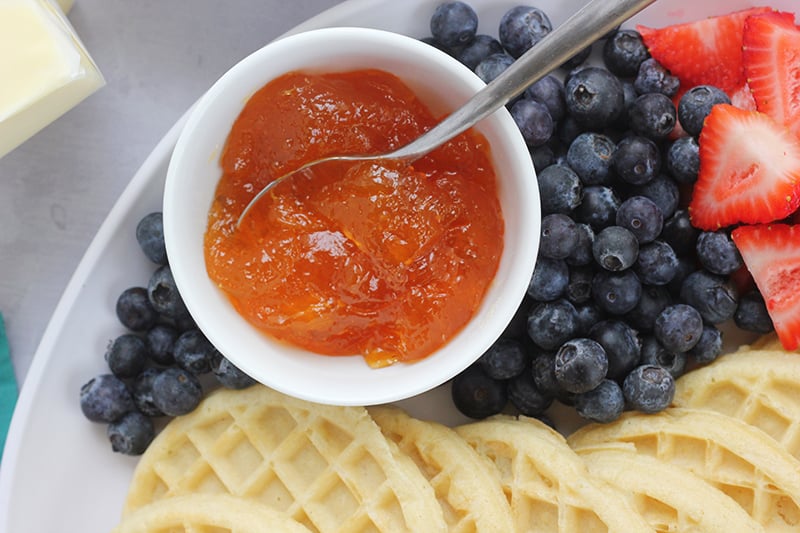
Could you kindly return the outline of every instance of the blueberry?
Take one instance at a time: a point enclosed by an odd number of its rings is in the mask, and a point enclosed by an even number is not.
[[[497,380],[507,380],[519,375],[528,368],[529,358],[528,354],[524,346],[520,341],[501,337],[480,357],[478,361],[486,375]]]
[[[257,383],[254,379],[244,372],[228,359],[217,351],[211,363],[213,373],[217,381],[224,387],[228,389],[241,390]]]
[[[766,305],[762,296],[757,290],[753,290],[742,295],[740,299],[735,313],[733,317],[735,324],[741,329],[748,331],[762,334],[766,334],[774,331],[774,325],[768,313]]]
[[[666,286],[672,294],[680,295],[682,286],[689,275],[696,271],[696,258],[692,255],[678,255],[678,267],[676,275],[673,278]],[[699,309],[697,305],[694,306]],[[691,304],[693,302],[687,302]]]
[[[660,240],[657,240],[641,246],[637,260],[633,267],[642,284],[662,286],[667,284],[677,275],[679,266],[678,259],[672,248],[666,243]]]
[[[713,325],[707,324],[703,327],[701,336],[696,345],[687,352],[698,364],[706,364],[715,360],[722,352],[723,341],[722,336],[722,332]]]
[[[602,53],[602,59],[607,69],[619,77],[628,78],[636,76],[642,62],[651,56],[640,34],[634,30],[619,30],[611,35],[604,43]]]
[[[557,259],[566,259],[574,250],[577,246],[580,238],[576,223],[568,215],[557,213],[545,215],[541,220],[541,225],[540,246],[539,253],[545,257]]]
[[[518,307],[514,315],[507,325],[501,335],[502,337],[525,341],[528,342],[527,329],[527,318],[530,310],[534,302],[531,298],[526,295]]]
[[[619,272],[632,266],[636,261],[639,251],[639,244],[635,235],[629,230],[620,226],[608,226],[597,233],[593,245],[593,255],[597,264],[608,271]]]
[[[685,371],[688,357],[686,352],[674,352],[667,350],[653,335],[647,335],[642,340],[642,352],[641,363],[644,365],[654,365],[663,367],[668,371],[673,378],[679,378]]]
[[[143,217],[136,226],[136,239],[146,257],[151,261],[160,265],[164,265],[168,263],[163,227],[163,218],[161,212],[153,212]]]
[[[680,198],[680,191],[676,183],[670,178],[662,173],[643,185],[639,185],[632,188],[631,195],[643,196],[650,199],[658,206],[662,213],[664,219],[671,217],[675,212],[679,204]]]
[[[492,54],[485,58],[475,67],[474,71],[483,82],[488,84],[514,63],[514,58],[503,52]]]
[[[138,412],[129,412],[120,419],[109,424],[107,428],[107,434],[114,452],[135,456],[143,454],[156,435],[152,421],[146,416]]]
[[[526,143],[529,147],[535,147],[540,146],[549,141],[554,131],[554,123],[547,107],[542,102],[527,98],[520,98],[511,107],[510,112],[511,116],[521,133]]]
[[[590,265],[574,266],[569,267],[569,274],[568,283],[565,290],[565,297],[574,305],[585,303],[591,300],[591,293],[592,281],[594,274],[594,268]]]
[[[529,86],[524,93],[526,97],[540,102],[546,106],[553,121],[557,122],[563,118],[566,113],[566,108],[563,82],[553,75],[546,75]]]
[[[634,86],[638,94],[655,93],[663,94],[671,98],[677,94],[680,85],[680,81],[677,77],[672,75],[669,71],[654,58],[648,58],[641,63],[634,82]]]
[[[537,179],[540,195],[543,215],[554,213],[568,214],[581,204],[582,190],[582,185],[579,178],[572,169],[563,165],[555,164],[545,168],[537,175]]]
[[[609,183],[611,162],[616,146],[612,139],[605,135],[593,132],[584,132],[577,136],[569,146],[567,154],[567,162],[585,185],[602,185]]]
[[[498,40],[491,36],[483,34],[478,34],[471,42],[457,51],[455,57],[462,63],[472,70],[474,70],[480,62],[493,54],[504,52],[502,45]]]
[[[564,62],[560,67],[567,70],[572,70],[584,64],[589,57],[591,56],[593,48],[591,44],[581,50]]]
[[[132,397],[124,382],[112,374],[102,374],[93,378],[80,388],[80,407],[85,417],[91,421],[108,423],[117,420],[127,413],[135,410],[135,405]]]
[[[189,314],[181,297],[169,266],[165,265],[157,269],[150,278],[147,289],[147,295],[152,306],[159,314],[172,319],[177,319]]]
[[[723,275],[727,275],[731,274],[743,266],[743,260],[729,233],[725,231],[717,231],[715,232],[701,232],[696,241],[696,252],[698,260],[705,269],[714,274]]]
[[[636,185],[647,183],[659,174],[661,167],[661,156],[658,146],[651,140],[642,136],[630,135],[621,140],[618,144],[611,161],[611,165],[615,173],[625,182]]]
[[[211,364],[217,353],[216,349],[198,328],[182,333],[176,340],[174,346],[174,357],[178,366],[196,375],[204,374],[211,371]]]
[[[462,1],[450,1],[438,5],[435,10],[430,20],[430,30],[433,37],[447,48],[454,49],[469,44],[476,36],[478,24],[478,16],[472,7]]]
[[[684,184],[692,184],[697,181],[700,163],[699,150],[699,145],[694,137],[683,136],[677,139],[668,146],[666,157],[666,169],[676,182]]]
[[[473,366],[456,376],[451,383],[451,394],[454,405],[465,416],[476,419],[482,419],[500,413],[505,407],[508,402],[507,383],[503,381],[495,380],[486,375],[479,367]]]
[[[578,316],[578,328],[576,332],[576,336],[586,336],[593,326],[605,318],[604,312],[592,301],[588,301],[583,303],[575,304],[576,311]]]
[[[633,309],[625,315],[625,321],[631,326],[641,332],[648,332],[652,331],[656,319],[663,309],[673,302],[672,297],[669,290],[661,286],[643,285],[639,301]]]
[[[540,255],[537,259],[535,267],[526,293],[535,300],[542,302],[555,300],[563,296],[569,282],[569,268],[563,260],[545,257]]]
[[[544,393],[538,389],[531,373],[529,372],[524,372],[512,378],[508,383],[507,389],[509,402],[524,416],[536,417],[542,415],[545,411],[552,403],[553,397]]]
[[[607,378],[620,380],[632,370],[638,364],[641,357],[641,343],[638,332],[622,320],[611,319],[599,322],[589,330],[588,337],[599,343],[605,351],[608,362]]]
[[[692,225],[690,221],[688,210],[684,209],[677,209],[673,215],[665,220],[661,235],[661,239],[671,246],[677,255],[684,255],[695,251],[697,238],[699,234],[699,230]]]
[[[576,222],[583,223],[590,225],[594,231],[598,231],[610,225],[615,224],[616,213],[621,203],[619,198],[612,188],[602,185],[584,187],[582,193],[582,200],[574,212]]]
[[[683,129],[691,136],[698,137],[702,128],[704,122],[714,105],[721,103],[731,104],[730,99],[725,92],[716,87],[709,85],[701,85],[689,89],[681,98],[678,104],[677,116]]]
[[[152,386],[152,400],[156,407],[168,416],[178,416],[186,414],[194,410],[199,404],[203,394],[202,387],[195,375],[181,368],[171,367],[162,371],[154,378]]]
[[[441,43],[432,36],[427,36],[420,39],[420,41],[441,51],[449,55],[453,54],[452,50]]]
[[[595,302],[601,310],[614,315],[623,315],[634,309],[640,299],[642,290],[641,284],[638,278],[631,269],[620,272],[601,271],[595,274],[592,284],[592,292]]]
[[[140,287],[132,287],[123,291],[118,298],[116,304],[116,314],[121,324],[132,331],[144,331],[152,327],[157,322],[159,317],[157,311],[150,302],[148,296],[147,289]]]
[[[561,120],[559,120],[556,126],[556,137],[563,145],[568,146],[573,142],[576,137],[585,131],[583,125],[579,124],[578,122],[571,114],[567,113]]]
[[[574,306],[565,299],[561,298],[550,302],[542,302],[532,307],[528,319],[528,334],[531,340],[542,349],[549,350],[555,349],[573,336],[578,328],[577,312]]]
[[[641,365],[628,374],[623,383],[623,393],[627,403],[632,409],[645,413],[656,413],[662,411],[670,405],[675,393],[675,380],[666,368],[654,365]]]
[[[552,24],[547,15],[540,9],[530,6],[517,6],[510,9],[503,15],[499,24],[499,40],[511,56],[518,58],[552,31]]]
[[[107,363],[113,374],[121,378],[132,378],[139,374],[144,368],[147,362],[148,356],[148,352],[147,347],[143,339],[137,335],[128,333],[130,334],[124,334],[114,339],[110,344],[104,356]]]
[[[578,235],[578,241],[575,248],[565,260],[569,266],[581,266],[591,264],[594,260],[592,249],[593,243],[595,238],[595,234],[590,225],[582,223],[577,223],[576,228]]]
[[[737,309],[739,297],[738,290],[728,278],[710,273],[702,269],[691,273],[684,279],[680,289],[680,296],[682,300],[696,308],[707,322],[714,324],[719,324],[733,317]]]
[[[617,77],[604,68],[594,67],[586,67],[577,72],[568,79],[565,84],[565,100],[567,109],[578,123],[595,130],[599,130],[612,124],[624,110],[624,97],[622,84]]]
[[[608,368],[608,361],[605,351],[601,345],[592,339],[584,338],[575,338],[564,343],[556,353],[554,361],[554,369],[557,380],[561,387],[567,391],[578,394],[591,390],[598,386],[606,376]]]
[[[546,352],[539,354],[533,358],[531,366],[531,375],[537,388],[542,394],[553,397],[562,394],[563,390],[556,378],[555,371],[555,354]]]
[[[155,379],[162,370],[154,368],[147,368],[140,374],[136,378],[133,382],[131,388],[131,392],[135,405],[140,412],[151,417],[157,417],[165,415],[155,404],[153,397],[153,383]]]
[[[556,163],[556,155],[550,143],[535,147],[530,150],[531,156],[537,176],[546,168]]]
[[[653,330],[655,336],[667,350],[675,352],[686,352],[697,344],[703,332],[703,320],[697,309],[688,304],[678,303],[667,306],[656,319]]]
[[[174,363],[174,345],[179,335],[178,330],[170,325],[158,324],[147,331],[145,338],[149,357],[158,364],[166,366],[170,365]]]
[[[677,114],[674,104],[668,96],[658,93],[648,93],[640,96],[633,102],[628,110],[629,124],[631,130],[637,134],[658,141],[665,140],[677,124]]]
[[[623,201],[618,210],[616,216],[616,224],[626,229],[632,233],[640,244],[645,244],[654,241],[661,233],[663,226],[664,217],[658,205],[649,198],[644,196],[634,195]]]
[[[604,379],[598,386],[591,390],[576,395],[574,399],[575,409],[579,416],[590,421],[598,423],[609,423],[619,418],[625,407],[625,401],[622,389],[618,383],[609,379]]]

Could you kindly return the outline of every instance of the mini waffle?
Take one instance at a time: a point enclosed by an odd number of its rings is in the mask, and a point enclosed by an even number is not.
[[[591,474],[611,484],[628,496],[632,504],[656,532],[752,533],[765,531],[763,527],[752,518],[732,499],[697,476],[686,470],[650,456],[636,453],[632,446],[612,445],[595,448],[586,448],[579,450],[579,455],[587,465]]]
[[[780,443],[793,456],[800,459],[800,354],[744,347],[739,351],[720,357],[710,365],[694,370],[677,380],[673,405],[680,407],[712,410],[741,420],[764,431]]]
[[[229,494],[260,503],[283,513],[312,530],[321,532],[362,531],[446,531],[441,508],[430,485],[410,458],[401,453],[394,443],[387,440],[364,408],[319,405],[289,397],[262,386],[254,386],[244,391],[219,390],[209,395],[196,410],[169,423],[143,455],[134,474],[125,507],[124,517],[155,501],[190,494]]]
[[[650,415],[631,412],[623,414],[617,421],[605,425],[593,424],[577,430],[567,441],[577,450],[615,442],[628,443],[639,453],[652,456],[690,471],[735,500],[744,510],[768,531],[797,531],[800,527],[800,463],[766,433],[739,420],[712,411],[677,408],[670,408],[658,414]]]
[[[285,514],[274,510],[257,502],[222,494],[211,495],[205,494],[197,494],[159,500],[130,513],[111,533],[272,533],[278,531],[285,533],[311,533],[308,529]]]
[[[372,407],[369,411],[387,438],[397,443],[401,451],[411,457],[431,484],[443,509],[450,533],[483,532],[507,533],[514,530],[514,523],[509,504],[503,492],[498,471],[487,459],[479,455],[452,429],[437,423],[414,419],[398,408],[384,407]]]
[[[590,475],[584,463],[566,443],[561,435],[534,419],[503,417],[494,417],[490,419],[458,427],[456,431],[479,453],[491,459],[499,469],[504,490],[510,502],[517,532],[621,532],[653,531],[621,493],[608,484]]]

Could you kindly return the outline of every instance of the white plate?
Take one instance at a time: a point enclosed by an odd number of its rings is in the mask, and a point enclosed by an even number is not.
[[[0,531],[11,533],[41,533],[59,531],[88,533],[109,531],[116,523],[137,458],[111,453],[103,425],[86,422],[78,407],[79,386],[105,369],[102,355],[109,339],[122,331],[113,311],[117,295],[128,286],[145,283],[154,269],[137,248],[133,229],[142,216],[160,208],[161,194],[168,161],[183,120],[173,127],[151,153],[107,217],[66,288],[40,344],[23,386],[9,433],[0,474]],[[419,37],[427,36],[429,16],[440,0],[348,0],[296,27],[292,32],[327,26],[350,25],[380,28]],[[721,0],[701,2],[694,0],[660,0],[634,19],[648,25],[661,26],[752,6],[747,0]],[[414,415],[452,423],[464,420],[452,407],[446,386],[403,403]],[[480,32],[496,35],[499,19],[507,9],[522,2],[518,0],[469,0],[480,15]],[[546,11],[556,26],[583,4],[584,0],[529,0]],[[773,0],[769,5],[784,10],[797,9],[796,0]]]

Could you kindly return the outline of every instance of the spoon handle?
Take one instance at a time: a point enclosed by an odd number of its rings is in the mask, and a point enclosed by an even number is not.
[[[524,91],[527,87],[561,65],[576,54],[608,32],[656,0],[592,0],[521,56],[495,79],[477,93],[461,107],[414,141],[393,152],[389,157],[413,160],[423,156],[445,142],[465,131]]]

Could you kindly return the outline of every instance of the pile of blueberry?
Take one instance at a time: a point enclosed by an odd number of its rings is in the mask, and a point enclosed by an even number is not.
[[[727,232],[700,232],[691,225],[686,205],[699,169],[698,135],[711,106],[728,98],[715,87],[693,87],[674,105],[680,82],[652,58],[637,31],[618,28],[525,91],[507,106],[529,147],[538,178],[542,204],[541,243],[537,264],[521,308],[501,338],[474,365],[452,380],[454,404],[467,416],[481,418],[512,408],[524,415],[542,417],[555,400],[571,406],[586,420],[609,423],[627,409],[651,413],[664,409],[673,399],[676,379],[688,366],[709,363],[721,353],[722,337],[718,325],[731,319],[742,329],[766,334],[773,328],[762,299],[755,289],[735,282],[743,270],[742,259]],[[430,21],[431,36],[422,39],[454,56],[488,83],[553,29],[547,14],[535,7],[517,6],[506,12],[499,24],[498,38],[478,33],[478,15],[467,3],[455,1],[438,5]],[[686,135],[676,135],[676,128],[682,128]]]
[[[116,315],[127,331],[109,342],[105,357],[109,372],[94,377],[80,388],[80,405],[83,413],[90,421],[107,424],[107,434],[114,451],[130,455],[142,454],[155,436],[154,420],[161,417],[187,414],[196,408],[205,392],[220,385],[228,388],[243,389],[255,382],[218,352],[197,327],[188,312],[178,291],[167,260],[161,212],[145,215],[136,226],[136,238],[146,257],[157,265],[146,286],[129,287],[120,294],[116,303]]]

